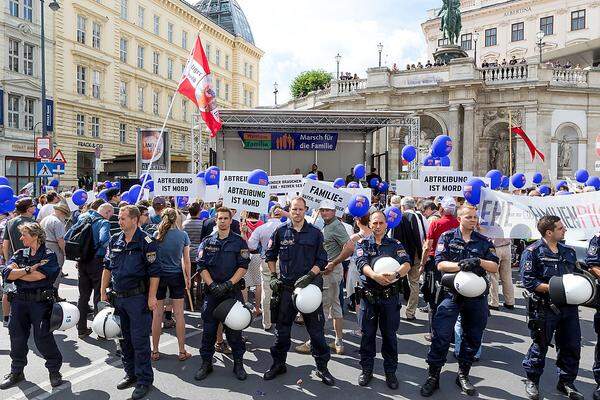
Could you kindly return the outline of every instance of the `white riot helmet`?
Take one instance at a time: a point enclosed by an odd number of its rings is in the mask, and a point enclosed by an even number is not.
[[[479,276],[472,272],[461,271],[457,273],[447,273],[442,276],[442,284],[443,286],[452,290],[465,297],[473,298],[481,295],[487,290],[487,280],[484,278]]]
[[[549,282],[549,295],[552,303],[558,306],[569,305],[581,305],[589,302],[596,297],[596,283],[589,277],[582,274],[566,274],[561,276],[553,276]]]
[[[221,302],[213,311],[213,317],[221,322],[229,328],[235,331],[240,331],[245,329],[252,323],[252,313],[243,303],[238,300],[230,298]]]
[[[50,318],[50,331],[58,330],[63,331],[73,327],[78,323],[80,316],[78,308],[74,305],[70,303],[66,302],[55,302],[53,306]]]
[[[310,314],[318,309],[322,302],[322,293],[321,289],[317,286],[313,284],[310,284],[304,288],[296,288],[293,293],[293,302],[295,306],[298,311],[304,314]]]
[[[94,333],[101,337],[108,339],[116,339],[121,337],[121,333],[120,320],[119,316],[114,314],[116,310],[112,307],[105,307],[100,311],[98,312],[94,319],[92,323],[92,329]]]
[[[394,272],[398,271],[400,267],[399,263],[394,257],[385,256],[377,259],[373,265],[373,271],[378,274]]]

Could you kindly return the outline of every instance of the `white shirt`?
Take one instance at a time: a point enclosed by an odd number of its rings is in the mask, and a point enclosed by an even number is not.
[[[247,242],[247,244],[250,250],[256,250],[260,244],[262,248],[263,255],[267,249],[272,235],[279,226],[283,224],[279,218],[270,218],[268,221],[254,230]]]
[[[48,203],[41,207],[39,211],[36,219],[38,222],[43,220],[46,217],[53,214],[54,207],[54,203]],[[57,204],[59,204],[60,203],[55,203]]]

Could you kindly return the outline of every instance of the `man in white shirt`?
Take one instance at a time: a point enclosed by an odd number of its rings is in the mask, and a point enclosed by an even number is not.
[[[39,222],[43,220],[46,217],[53,214],[54,210],[54,205],[60,203],[61,199],[58,193],[54,191],[49,191],[46,195],[47,203],[43,206],[41,208],[38,213],[36,220]]]

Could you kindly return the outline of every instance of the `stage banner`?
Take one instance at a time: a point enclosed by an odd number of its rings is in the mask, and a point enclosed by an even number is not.
[[[567,230],[565,240],[588,240],[600,231],[600,192],[593,192],[569,195],[541,197],[518,196],[482,188],[482,198],[478,208],[481,221],[481,232],[487,236],[493,238],[536,239],[541,237],[537,229],[537,222],[543,215],[555,215],[560,217]]]
[[[322,200],[330,200],[335,204],[336,210],[336,216],[341,217],[343,214],[352,196],[351,194],[335,188],[317,180],[306,179],[301,195],[306,201],[306,206],[316,211],[319,207]]]
[[[257,132],[237,131],[242,141],[244,149],[259,150],[277,150],[324,151],[335,151],[337,145],[338,133],[317,133],[303,132],[299,133],[269,132]]]
[[[227,181],[223,186],[223,206],[235,209],[239,212],[244,210],[261,214],[268,214],[268,210],[270,194],[268,187],[264,186],[237,182]]]

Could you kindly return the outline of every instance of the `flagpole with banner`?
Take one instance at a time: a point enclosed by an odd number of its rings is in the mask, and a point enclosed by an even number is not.
[[[512,111],[510,110],[508,111],[509,117],[509,177],[512,176],[513,172],[512,151]]]

